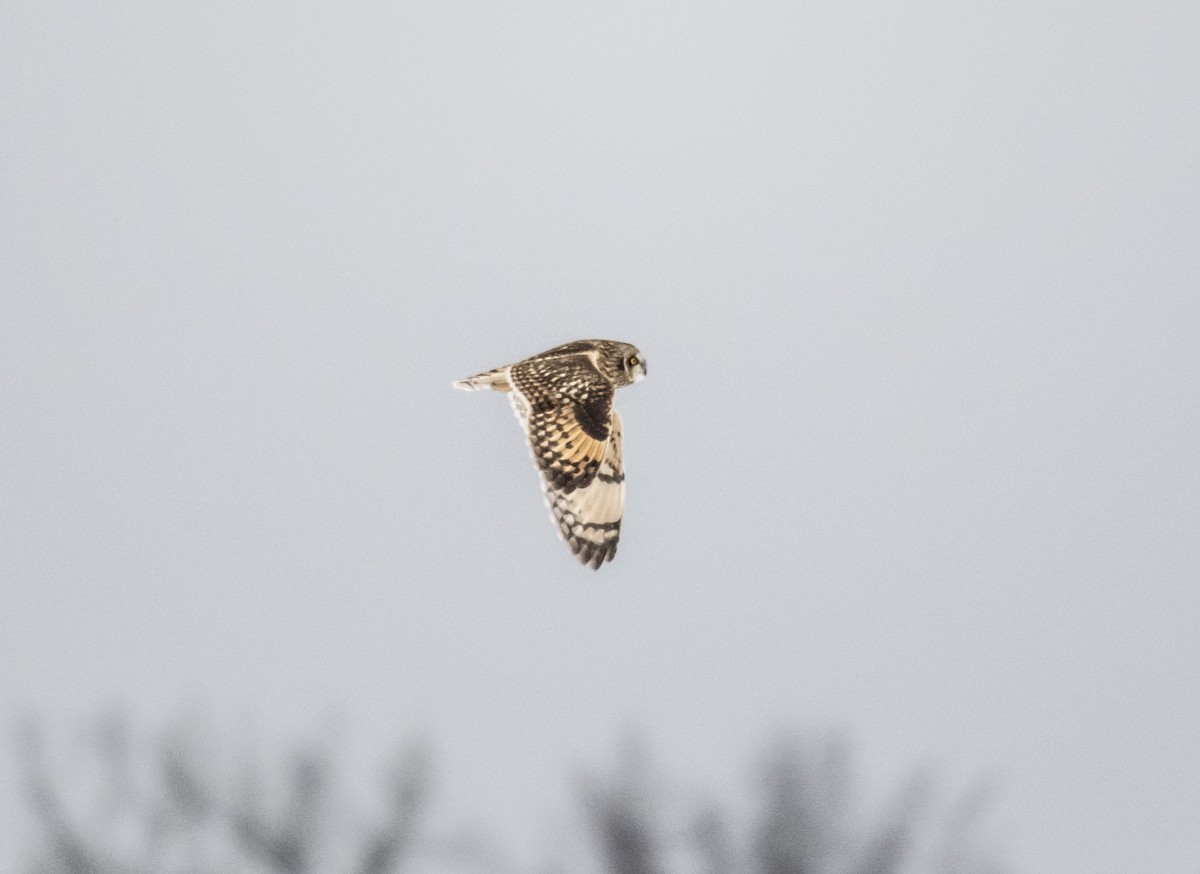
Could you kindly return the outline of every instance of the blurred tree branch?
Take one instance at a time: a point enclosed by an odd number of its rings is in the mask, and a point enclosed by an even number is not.
[[[354,815],[336,789],[335,761],[328,743],[307,745],[292,753],[285,768],[276,769],[276,791],[268,791],[253,760],[231,768],[202,743],[194,727],[176,728],[141,746],[120,715],[109,715],[87,732],[86,754],[71,780],[57,780],[39,724],[29,720],[18,734],[24,794],[36,836],[29,874],[337,874],[395,874],[419,862],[419,871],[504,871],[496,845],[464,833],[434,840],[423,837],[431,770],[426,748],[411,745],[385,770],[381,804],[367,817]],[[609,772],[588,771],[580,785],[581,811],[594,851],[553,870],[625,874],[1000,874],[1004,868],[982,847],[976,833],[988,805],[987,784],[975,785],[940,821],[933,814],[933,779],[921,771],[908,778],[878,815],[864,815],[852,799],[848,746],[839,735],[817,743],[785,738],[768,746],[757,762],[753,798],[739,817],[735,803],[667,804],[640,745],[628,742]]]
[[[24,779],[24,793],[39,839],[31,869],[38,874],[149,874],[239,871],[293,874],[339,870],[361,874],[389,874],[400,871],[415,848],[417,825],[428,795],[429,767],[423,748],[410,749],[391,771],[385,817],[357,841],[347,840],[344,815],[332,791],[333,759],[327,746],[310,745],[291,756],[281,803],[269,805],[260,789],[256,770],[246,765],[234,779],[223,781],[219,764],[199,752],[193,731],[175,730],[163,733],[142,762],[138,762],[127,725],[117,716],[102,720],[92,751],[100,766],[100,784],[91,788],[57,782],[46,756],[42,728],[29,720],[20,733],[18,752]],[[358,862],[334,859],[333,845],[350,843],[340,854]],[[147,773],[138,774],[138,765],[148,765]]]
[[[954,805],[946,823],[940,826],[930,814],[934,780],[920,771],[905,782],[880,816],[862,819],[851,803],[849,752],[843,737],[836,735],[822,742],[804,743],[792,737],[769,745],[758,763],[754,812],[739,825],[718,805],[704,804],[677,827],[664,819],[662,800],[653,797],[643,754],[624,757],[610,778],[591,777],[585,786],[583,807],[606,874],[657,874],[677,870],[718,874],[999,874],[1003,869],[979,849],[971,829],[985,808],[979,789]],[[669,834],[683,835],[682,840],[667,840]]]

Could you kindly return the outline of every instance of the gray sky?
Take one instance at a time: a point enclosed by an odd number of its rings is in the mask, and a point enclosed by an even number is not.
[[[341,712],[365,756],[381,756],[406,731],[435,738],[445,801],[505,831],[552,821],[572,765],[605,753],[629,724],[641,725],[667,764],[714,788],[742,785],[748,755],[782,723],[850,729],[864,770],[885,785],[911,765],[935,762],[950,781],[994,774],[1003,849],[1027,872],[1195,871],[1200,861],[1200,69],[1200,6],[1182,3],[689,3],[504,3],[62,5],[16,0],[0,7],[0,703],[5,718],[30,709],[69,727],[115,699],[152,727],[191,709],[299,738]],[[450,381],[572,339],[595,336],[634,341],[649,358],[650,379],[620,393],[630,491],[620,556],[598,574],[579,567],[553,534],[523,442],[504,398],[451,392]]]

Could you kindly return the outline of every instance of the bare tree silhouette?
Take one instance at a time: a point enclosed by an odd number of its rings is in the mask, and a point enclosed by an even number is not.
[[[56,779],[38,724],[27,722],[18,741],[25,795],[35,831],[27,874],[397,874],[404,871],[511,871],[494,845],[463,834],[448,838],[430,837],[423,826],[430,785],[429,757],[423,745],[409,745],[384,772],[383,792],[369,815],[339,793],[330,742],[307,744],[287,755],[283,766],[263,772],[250,760],[228,768],[194,729],[176,728],[144,744],[136,740],[124,719],[115,714],[98,721],[89,731],[86,755],[77,758],[71,780]],[[769,745],[758,759],[749,803],[666,802],[643,748],[627,743],[614,768],[588,771],[580,783],[580,814],[592,843],[571,866],[560,863],[548,869],[563,874],[905,874],[1000,874],[1004,870],[975,834],[987,805],[986,785],[976,786],[943,817],[933,816],[934,780],[920,771],[904,783],[878,814],[864,814],[852,795],[849,745],[837,735],[822,741],[781,740]]]
[[[383,819],[365,828],[354,828],[331,788],[334,762],[328,745],[312,744],[295,752],[283,775],[281,797],[271,802],[255,769],[248,766],[226,779],[213,756],[204,754],[194,733],[179,729],[166,732],[154,743],[146,761],[138,761],[129,726],[118,715],[103,718],[93,734],[90,753],[99,772],[97,784],[85,793],[77,785],[61,791],[53,778],[38,725],[26,723],[18,741],[27,798],[40,837],[30,868],[36,874],[147,874],[253,871],[268,874],[308,874],[336,870],[366,874],[400,872],[414,848],[429,783],[428,758],[422,746],[412,746],[389,772]]]
[[[979,789],[955,804],[948,822],[940,823],[930,815],[933,780],[920,772],[904,783],[881,814],[863,819],[852,803],[848,744],[837,735],[822,742],[805,744],[793,738],[772,743],[758,762],[753,810],[739,823],[712,802],[694,807],[686,824],[666,822],[644,769],[645,755],[626,756],[608,778],[590,777],[584,788],[584,807],[606,874],[659,874],[674,870],[715,874],[999,874],[1003,869],[979,843],[972,832],[986,805]],[[929,846],[919,858],[916,849],[921,842]]]
[[[583,799],[606,869],[613,874],[661,874],[660,847],[654,809],[639,746],[630,742],[626,748],[617,772],[607,779],[591,775],[584,778]]]

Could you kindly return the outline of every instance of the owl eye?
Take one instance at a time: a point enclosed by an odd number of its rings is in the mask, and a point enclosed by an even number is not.
[[[636,366],[638,362],[638,357],[635,355],[629,357],[628,363],[632,366]]]

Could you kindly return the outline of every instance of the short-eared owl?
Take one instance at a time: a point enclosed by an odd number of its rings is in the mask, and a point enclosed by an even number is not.
[[[606,340],[581,340],[556,347],[526,359],[455,382],[455,389],[508,391],[513,408],[528,437],[530,448],[540,474],[546,501],[560,535],[581,561],[597,569],[616,554],[624,502],[624,474],[621,450],[621,419],[613,404],[615,389],[637,381],[646,375],[646,363],[640,352],[630,344]]]

